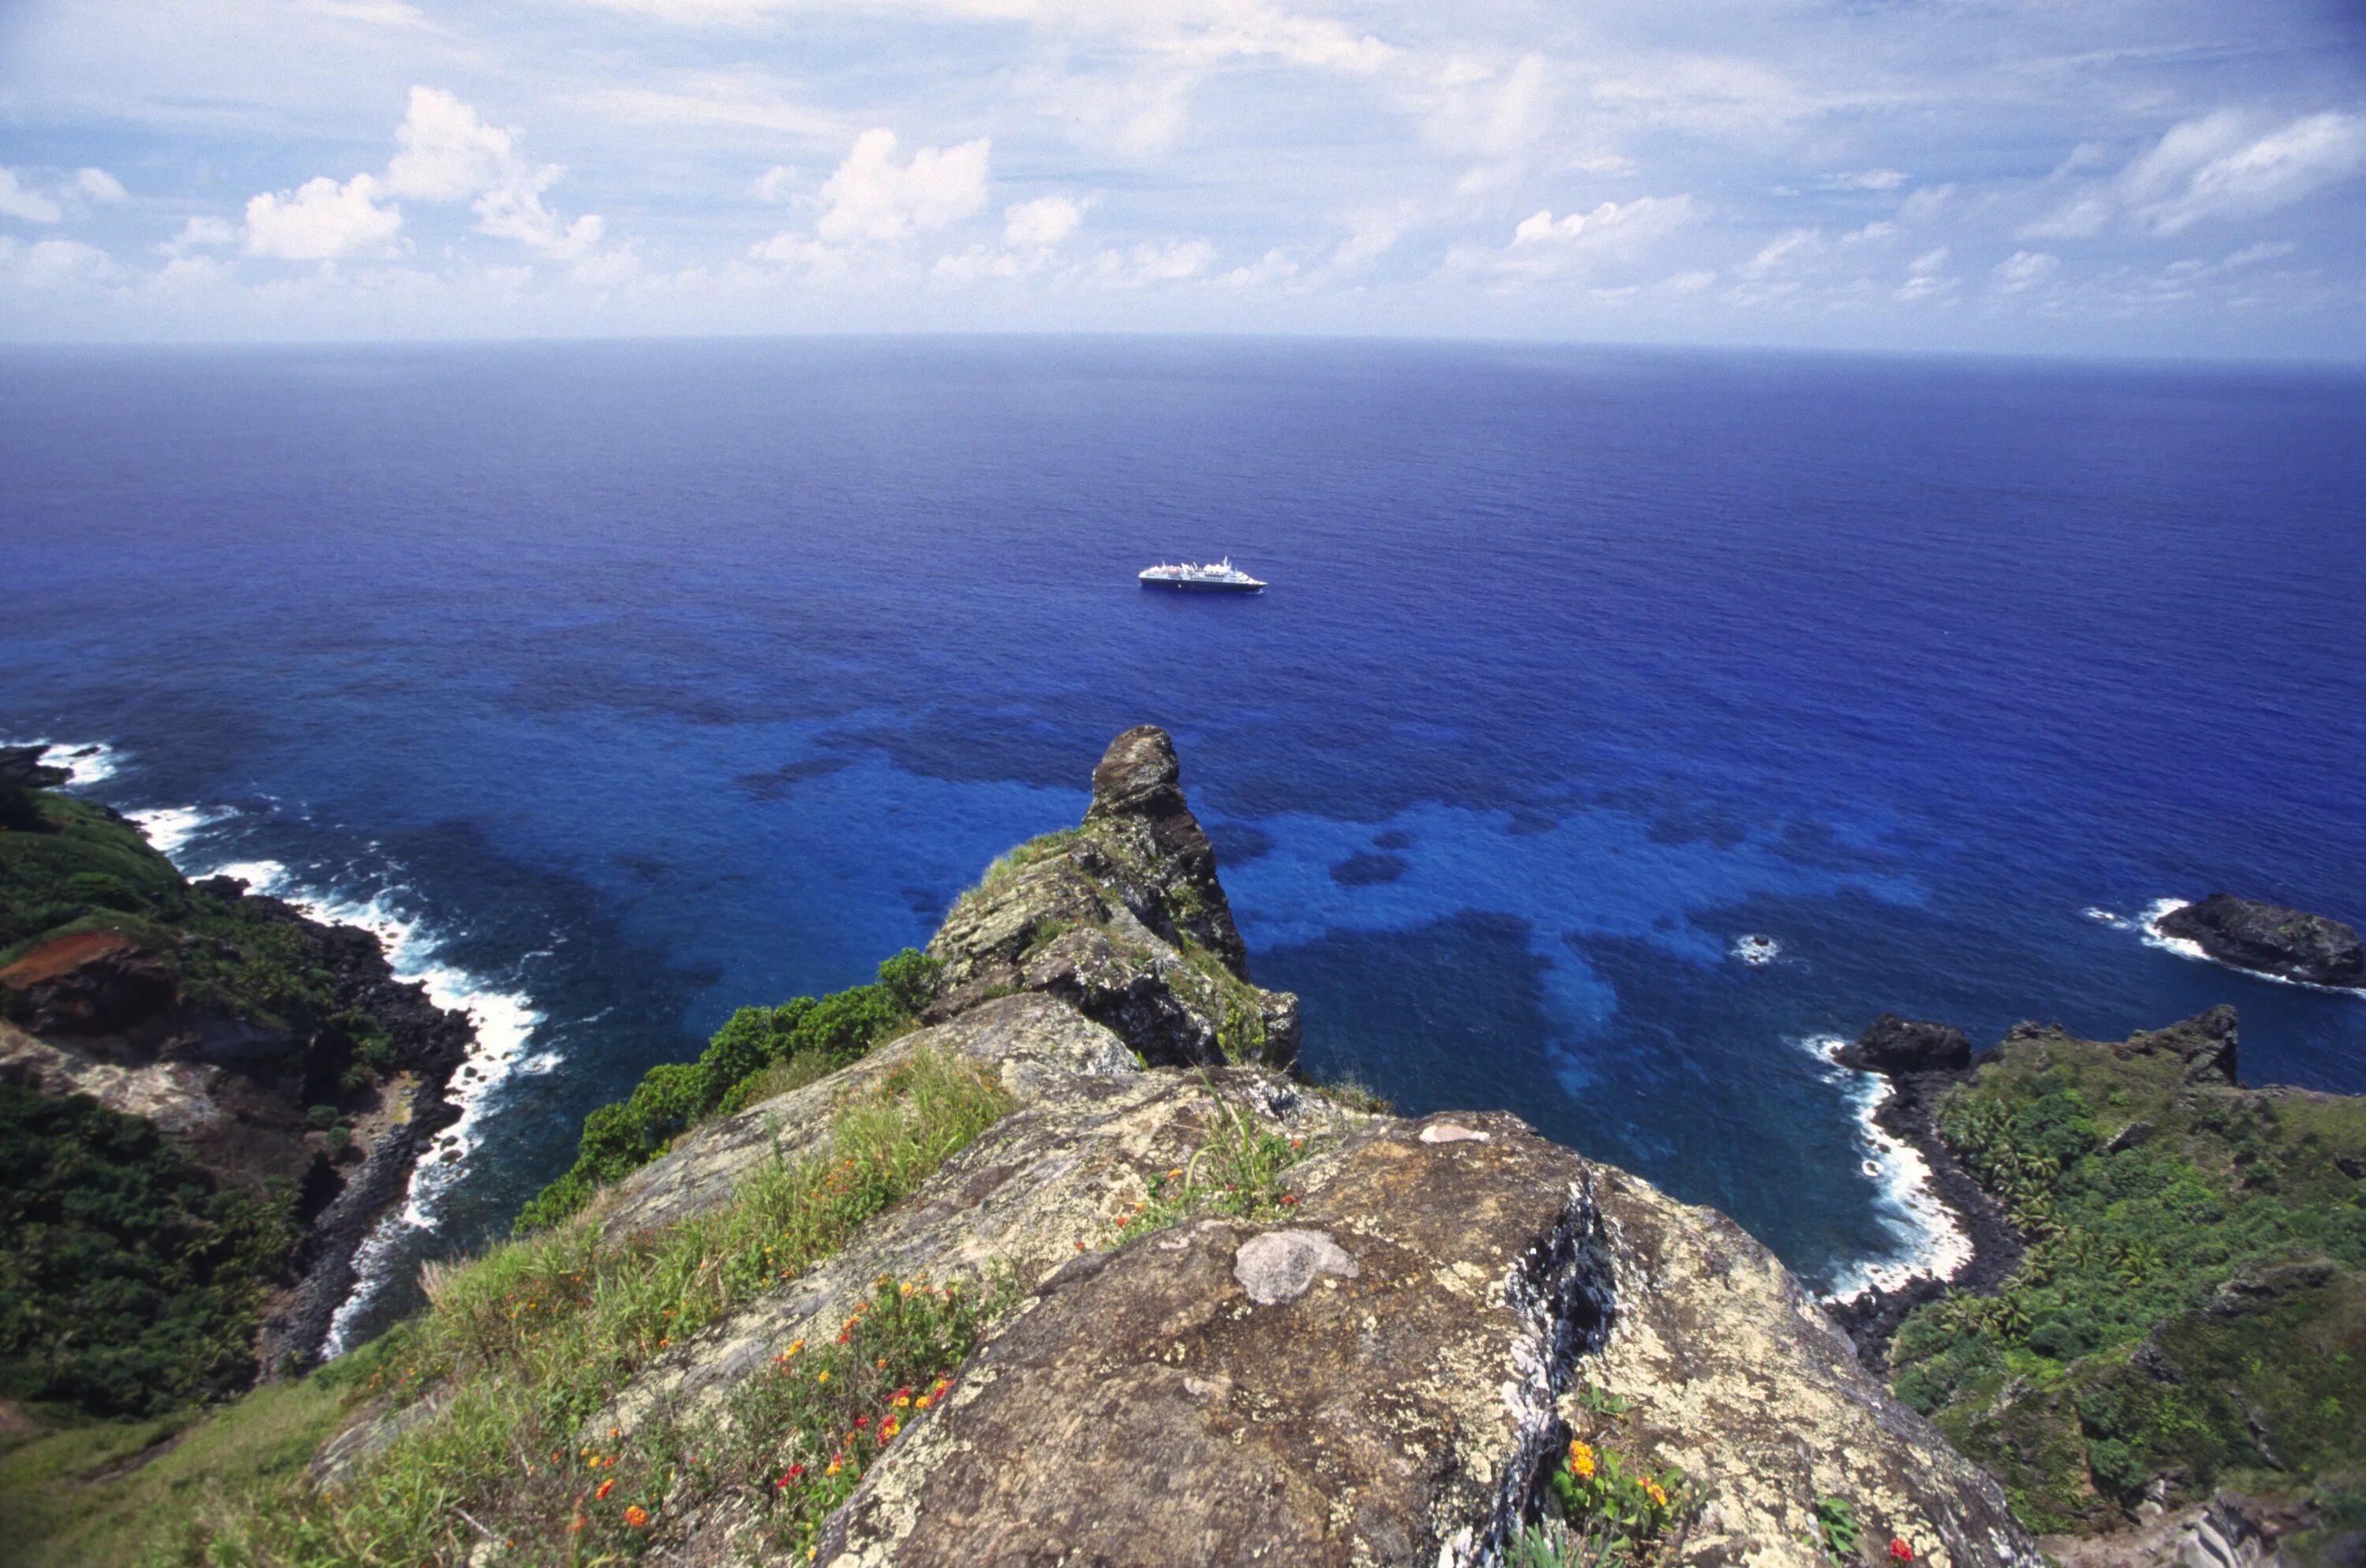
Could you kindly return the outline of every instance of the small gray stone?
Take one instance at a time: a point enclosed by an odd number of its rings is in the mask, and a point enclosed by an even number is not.
[[[1318,1274],[1330,1273],[1351,1279],[1359,1277],[1359,1266],[1325,1233],[1311,1229],[1263,1233],[1242,1245],[1236,1253],[1234,1272],[1253,1301],[1260,1304],[1276,1304],[1300,1297],[1311,1287]]]

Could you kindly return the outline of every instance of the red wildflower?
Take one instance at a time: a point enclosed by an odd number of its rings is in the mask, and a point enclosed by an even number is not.
[[[1910,1543],[1902,1539],[1893,1539],[1888,1547],[1889,1555],[1893,1561],[1902,1563],[1913,1562],[1915,1554]]]
[[[613,1477],[603,1482],[594,1493],[594,1501],[604,1501],[616,1484]]]

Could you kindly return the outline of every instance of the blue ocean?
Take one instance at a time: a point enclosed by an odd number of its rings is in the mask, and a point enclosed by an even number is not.
[[[0,738],[82,749],[79,788],[142,818],[177,859],[375,923],[440,997],[477,1008],[486,1038],[466,1122],[374,1254],[382,1314],[412,1259],[479,1243],[569,1161],[579,1118],[745,1005],[851,985],[934,922],[1002,848],[1076,818],[1101,748],[1132,723],[1172,729],[1262,982],[1302,994],[1310,1068],[1358,1076],[1407,1110],[1494,1106],[1741,1221],[1819,1286],[1838,1289],[1942,1247],[1901,1157],[1868,1134],[1870,1085],[1820,1053],[1885,1009],[1956,1021],[1984,1043],[2023,1018],[2110,1037],[2233,1002],[2248,1079],[2366,1091],[2366,1000],[2244,976],[2146,940],[2146,911],[2221,887],[2366,922],[2366,378],[2354,372],[1564,348],[1225,341],[949,339],[8,353],[0,378]],[[1136,586],[1146,563],[1227,553],[1274,586],[1260,597],[1170,597]]]

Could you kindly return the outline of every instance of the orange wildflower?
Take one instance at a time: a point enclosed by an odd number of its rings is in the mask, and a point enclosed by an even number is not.
[[[642,1528],[648,1524],[649,1517],[646,1509],[637,1505],[627,1506],[624,1514],[624,1521],[628,1527],[636,1529]]]
[[[593,1494],[595,1501],[604,1501],[615,1485],[614,1478],[611,1477],[602,1483]]]

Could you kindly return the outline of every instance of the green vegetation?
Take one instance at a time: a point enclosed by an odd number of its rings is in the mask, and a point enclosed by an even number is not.
[[[880,964],[876,982],[818,998],[799,997],[776,1008],[741,1008],[717,1031],[697,1062],[662,1064],[648,1070],[628,1099],[599,1108],[585,1118],[575,1165],[525,1205],[515,1224],[520,1234],[551,1225],[578,1211],[598,1189],[663,1154],[676,1136],[712,1114],[730,1114],[762,1098],[818,1078],[909,1028],[935,989],[939,963],[908,947]]]
[[[1287,1136],[1260,1123],[1250,1110],[1229,1101],[1203,1077],[1216,1118],[1206,1140],[1185,1165],[1152,1178],[1148,1196],[1117,1222],[1111,1246],[1203,1213],[1221,1213],[1256,1221],[1285,1217],[1297,1205],[1297,1196],[1286,1190],[1282,1181],[1289,1168],[1307,1156],[1307,1138]]]
[[[119,1568],[142,1562],[143,1550],[222,1498],[256,1486],[283,1486],[301,1478],[319,1446],[331,1436],[346,1411],[356,1377],[366,1377],[372,1353],[366,1349],[301,1379],[259,1386],[231,1404],[152,1420],[70,1420],[61,1428],[0,1439],[0,1505],[8,1515],[8,1562],[22,1568]]]
[[[419,1413],[331,1486],[300,1472],[240,1488],[194,1507],[155,1560],[226,1568],[242,1565],[462,1562],[483,1540],[513,1540],[505,1563],[629,1562],[643,1554],[654,1525],[726,1490],[770,1486],[817,1443],[844,1440],[860,1415],[949,1373],[974,1342],[980,1316],[968,1291],[888,1285],[845,1331],[845,1355],[775,1364],[833,1374],[806,1389],[776,1377],[743,1387],[720,1425],[685,1415],[652,1420],[627,1435],[620,1422],[589,1443],[615,1397],[668,1347],[832,1254],[862,1223],[905,1195],[1011,1107],[1007,1095],[975,1066],[921,1054],[837,1112],[829,1153],[793,1164],[775,1160],[742,1182],[727,1204],[659,1234],[609,1245],[581,1221],[507,1243],[467,1265],[430,1272],[428,1309],[370,1348],[370,1369],[350,1397],[385,1396]],[[774,1487],[783,1533],[796,1537],[826,1495]],[[817,1424],[784,1430],[760,1423],[799,1417]],[[868,1453],[855,1441],[840,1472]],[[876,1377],[854,1375],[863,1353]]]
[[[1852,1501],[1836,1495],[1819,1498],[1814,1507],[1818,1534],[1818,1543],[1828,1555],[1837,1560],[1846,1561],[1856,1557],[1863,1540],[1863,1528]]]
[[[154,1415],[242,1386],[253,1377],[252,1335],[258,1310],[293,1241],[291,1191],[220,1187],[146,1121],[107,1110],[86,1097],[45,1098],[15,1084],[0,1083],[0,1393],[109,1415]]]
[[[1507,1559],[1516,1568],[1623,1568],[1662,1561],[1676,1527],[1692,1513],[1698,1501],[1680,1469],[1670,1467],[1655,1472],[1638,1464],[1607,1445],[1572,1438],[1563,1462],[1549,1477],[1548,1501],[1542,1517],[1513,1539]]]
[[[1086,834],[1083,828],[1069,828],[1040,835],[1010,850],[992,862],[977,885],[963,892],[955,901],[956,909],[1027,866],[1052,855],[1063,853]]]
[[[2225,1483],[2314,1500],[2335,1512],[2366,1488],[2366,1209],[2356,1171],[2366,1170],[2366,1100],[2196,1083],[2178,1030],[2107,1047],[2051,1035],[2018,1040],[1942,1104],[1939,1129],[2030,1241],[2022,1267],[1991,1297],[1953,1295],[1910,1314],[1892,1348],[1898,1393],[2001,1480],[2022,1521],[2042,1531],[2109,1529],[2158,1481],[2177,1505]]]
[[[334,977],[320,966],[304,930],[193,887],[134,828],[99,807],[51,791],[34,795],[43,829],[0,831],[0,968],[43,942],[86,932],[118,932],[175,976],[184,1003],[193,1010],[215,1010],[287,1034],[285,1067],[302,1070],[307,1100],[330,1100],[355,1091],[395,1065],[392,1044],[373,1015],[337,1006]],[[0,988],[0,1010],[17,1006],[15,993]]]

